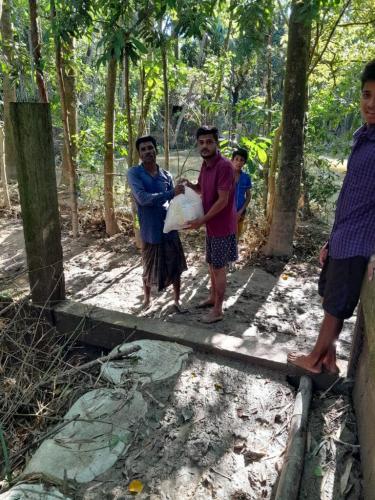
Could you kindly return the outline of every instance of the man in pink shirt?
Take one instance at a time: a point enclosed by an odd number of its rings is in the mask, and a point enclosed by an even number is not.
[[[223,157],[218,150],[218,129],[214,127],[200,127],[196,134],[198,150],[203,159],[202,165],[197,184],[187,183],[189,187],[201,194],[204,211],[204,217],[189,222],[189,228],[196,229],[205,224],[206,228],[206,260],[209,266],[211,285],[209,297],[197,307],[212,307],[211,312],[201,320],[206,323],[213,323],[223,319],[223,312],[222,307],[226,286],[226,268],[229,263],[237,260],[236,225],[236,213],[234,201],[235,191],[234,172],[230,161]]]

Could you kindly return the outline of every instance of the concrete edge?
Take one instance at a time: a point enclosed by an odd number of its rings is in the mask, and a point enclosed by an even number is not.
[[[31,306],[34,310],[43,315],[54,325],[59,332],[65,335],[72,335],[79,341],[89,345],[110,349],[126,341],[149,339],[176,342],[202,352],[210,352],[224,357],[247,362],[253,365],[273,370],[284,375],[291,376],[298,379],[306,373],[286,363],[287,351],[282,346],[269,344],[254,340],[239,338],[199,327],[195,328],[186,325],[145,318],[140,318],[129,314],[84,304],[70,300],[66,300],[49,309],[36,306]],[[326,390],[338,377],[325,374],[311,376],[315,387],[319,390]]]

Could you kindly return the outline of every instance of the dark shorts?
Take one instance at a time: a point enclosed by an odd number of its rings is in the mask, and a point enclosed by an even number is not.
[[[182,245],[178,235],[174,238],[164,240],[159,244],[143,243],[142,251],[143,271],[143,280],[146,285],[150,287],[155,286],[161,291],[171,284],[176,282],[180,277],[183,271],[187,269],[186,262]]]
[[[236,236],[237,235],[233,234],[228,236],[222,237],[216,237],[206,236],[206,262],[211,265],[215,268],[219,269],[224,267],[230,262],[236,261],[238,257]]]
[[[369,258],[358,256],[344,259],[335,259],[328,257],[321,272],[318,285],[319,295],[323,297],[323,308],[326,312],[339,319],[346,319],[351,317],[359,300],[362,285]]]

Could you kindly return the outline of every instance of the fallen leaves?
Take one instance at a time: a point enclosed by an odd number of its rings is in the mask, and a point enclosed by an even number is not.
[[[139,480],[136,479],[131,481],[128,487],[129,492],[139,494],[137,493],[141,493],[143,491],[144,487],[143,483]]]
[[[350,456],[347,461],[345,467],[344,471],[340,479],[340,489],[341,495],[344,495],[349,491],[348,486],[349,479],[354,460],[352,456]]]
[[[246,411],[242,410],[244,409],[240,407],[236,409],[237,416],[242,419],[249,419],[250,417],[250,415],[244,412]]]

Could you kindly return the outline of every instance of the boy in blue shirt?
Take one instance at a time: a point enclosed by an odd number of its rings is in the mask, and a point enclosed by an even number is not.
[[[235,196],[235,200],[237,215],[237,241],[241,237],[243,230],[246,210],[251,200],[251,196],[252,182],[250,176],[242,170],[248,159],[248,151],[242,148],[239,148],[232,153],[232,163],[235,173],[235,183],[236,187]]]

